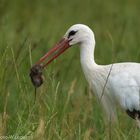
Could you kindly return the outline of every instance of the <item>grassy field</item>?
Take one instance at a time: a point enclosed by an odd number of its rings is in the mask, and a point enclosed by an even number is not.
[[[59,40],[70,26],[76,23],[81,23],[86,24],[93,29],[96,37],[96,52],[95,50],[96,62],[99,64],[108,64],[113,62],[132,61],[140,62],[140,27],[140,16],[139,0],[116,0],[118,1],[108,0],[104,1],[98,0],[86,0],[85,2],[80,0],[71,1],[59,0],[10,0],[12,1],[2,0],[0,2],[0,135],[2,140],[2,136],[11,136],[14,140],[18,137],[17,139],[34,140],[133,140],[140,140],[140,132],[136,127],[135,123],[123,112],[119,109],[117,113],[118,117],[118,125],[108,124],[105,120],[105,116],[99,103],[97,102],[95,97],[91,95],[88,85],[84,77],[80,66],[79,57],[79,51],[77,47],[74,47],[61,56],[45,69],[44,73],[45,81],[42,87],[37,90],[37,99],[34,105],[34,88],[30,82],[29,73],[30,67],[44,54]]]

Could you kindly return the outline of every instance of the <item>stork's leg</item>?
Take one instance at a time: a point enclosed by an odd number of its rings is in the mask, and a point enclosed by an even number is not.
[[[140,122],[139,113],[138,115],[137,113],[135,118],[137,127],[140,129]]]
[[[137,117],[136,119],[136,123],[139,129],[140,129],[140,121]]]

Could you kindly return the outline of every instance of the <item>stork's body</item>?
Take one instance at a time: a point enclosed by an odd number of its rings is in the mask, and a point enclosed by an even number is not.
[[[83,71],[88,82],[92,90],[96,95],[99,100],[102,103],[105,110],[108,115],[108,119],[110,119],[110,115],[111,116],[115,117],[114,109],[115,107],[115,103],[119,103],[120,107],[127,112],[129,116],[133,118],[137,117],[140,118],[140,101],[139,97],[140,91],[140,64],[136,63],[118,63],[107,65],[97,65],[94,60],[94,49],[95,47],[94,36],[91,31],[91,35],[90,35],[93,39],[89,37],[87,37],[87,41],[85,41],[86,43],[81,44],[80,49],[80,59]]]
[[[116,103],[119,103],[120,107],[125,111],[126,111],[128,115],[134,119],[136,119],[136,117],[140,118],[140,103],[139,99],[140,89],[140,65],[136,63],[115,63],[117,64],[105,65],[107,66],[95,65],[90,65],[90,69],[83,66],[81,67],[84,67],[83,70],[86,78],[92,90],[96,95],[99,100],[102,104],[108,116],[108,120],[111,117],[115,118],[115,107]]]
[[[80,59],[82,68],[86,78],[93,92],[101,102],[102,103],[105,110],[108,115],[109,119],[111,115],[115,117],[114,109],[115,107],[115,103],[118,102],[120,106],[130,117],[139,121],[140,119],[140,107],[139,103],[140,85],[140,64],[136,63],[119,63],[107,65],[97,65],[95,62],[94,58],[95,40],[93,31],[87,26],[85,25],[80,24],[76,24],[69,28],[65,35],[64,36],[64,40],[61,41],[42,58],[41,57],[40,62],[44,61],[44,58],[48,57],[51,54],[55,51],[58,50],[58,55],[54,55],[48,62],[47,64],[48,64],[55,58],[63,52],[68,48],[73,45],[78,44],[80,49]]]

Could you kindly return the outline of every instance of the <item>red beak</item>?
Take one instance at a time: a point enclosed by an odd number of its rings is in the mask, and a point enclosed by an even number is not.
[[[43,64],[43,68],[49,64],[61,54],[70,47],[68,39],[62,38],[54,47],[47,52],[44,56],[40,58],[40,60],[36,63],[37,65],[42,63],[47,59],[49,60],[47,62]]]

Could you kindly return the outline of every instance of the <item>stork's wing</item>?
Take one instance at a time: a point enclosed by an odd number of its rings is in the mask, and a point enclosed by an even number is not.
[[[133,63],[130,65],[126,66],[126,64],[123,68],[123,72],[122,70],[120,70],[112,75],[109,79],[110,89],[111,87],[111,92],[113,95],[117,100],[122,108],[126,110],[129,109],[131,111],[135,109],[136,110],[140,110],[140,102],[139,98],[140,94],[140,65],[138,64]]]

